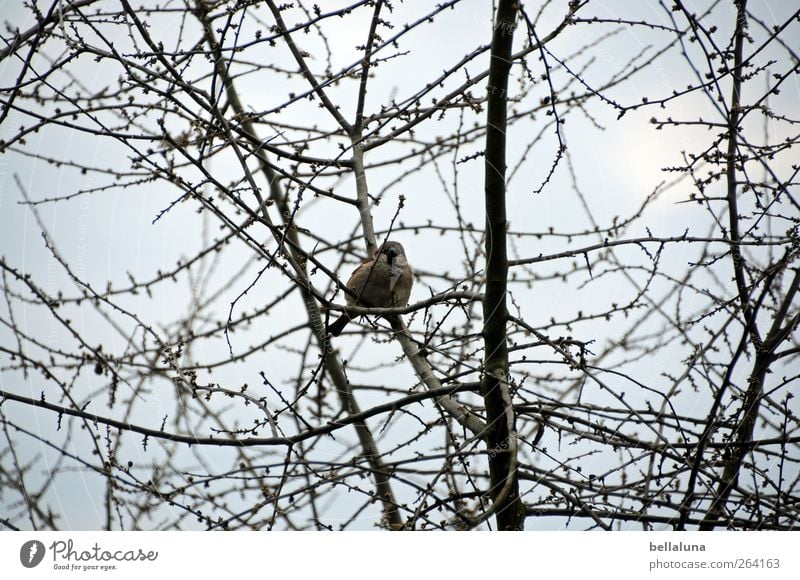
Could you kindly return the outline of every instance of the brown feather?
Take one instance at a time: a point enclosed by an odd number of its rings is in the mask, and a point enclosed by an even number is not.
[[[361,263],[353,272],[346,285],[352,293],[348,293],[345,298],[348,305],[356,305],[370,307],[395,307],[407,305],[413,283],[413,272],[407,261],[403,247],[397,242],[387,241],[377,251],[373,257]],[[337,337],[352,318],[345,312],[327,328],[328,332]]]

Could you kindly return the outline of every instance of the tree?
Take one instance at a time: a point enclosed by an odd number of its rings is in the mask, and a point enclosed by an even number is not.
[[[76,0],[26,5],[6,27],[0,52],[2,157],[2,309],[0,313],[1,523],[7,528],[210,529],[542,529],[556,527],[618,529],[794,529],[798,522],[800,426],[793,388],[798,382],[798,91],[800,10],[708,1],[699,12],[683,3],[497,2],[493,11],[483,3],[454,0],[431,7],[370,0],[331,4],[201,1],[170,4]],[[402,241],[417,274],[409,306],[381,309],[343,306],[351,268],[388,238]],[[345,310],[356,320],[340,338],[327,335],[325,325]],[[95,510],[72,510],[72,497],[94,502]]]

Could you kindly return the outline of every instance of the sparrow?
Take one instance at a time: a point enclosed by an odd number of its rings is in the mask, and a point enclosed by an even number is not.
[[[353,272],[346,286],[352,293],[346,295],[346,304],[368,307],[399,307],[407,305],[413,281],[413,272],[407,260],[403,246],[398,242],[386,241],[379,247],[374,256],[361,263]],[[351,319],[349,314],[344,313],[334,322],[328,326],[328,332],[334,336],[338,336]]]

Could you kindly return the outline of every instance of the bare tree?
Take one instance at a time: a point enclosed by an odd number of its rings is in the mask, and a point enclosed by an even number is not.
[[[279,4],[269,0],[155,2],[57,0],[26,4],[5,27],[0,55],[0,174],[2,305],[0,309],[0,524],[11,529],[552,529],[795,529],[800,517],[800,424],[795,393],[800,375],[797,163],[800,10],[735,1],[610,3],[497,0],[495,6],[466,0],[405,5],[379,0]],[[349,272],[387,239],[402,241],[417,275],[410,305],[400,308],[344,307]],[[345,311],[355,320],[341,337],[327,335],[326,324]]]

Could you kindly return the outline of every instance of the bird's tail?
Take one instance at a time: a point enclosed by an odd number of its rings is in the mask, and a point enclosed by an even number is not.
[[[333,336],[339,336],[346,326],[350,321],[350,317],[346,314],[342,314],[337,320],[330,324],[327,328],[327,332]]]

